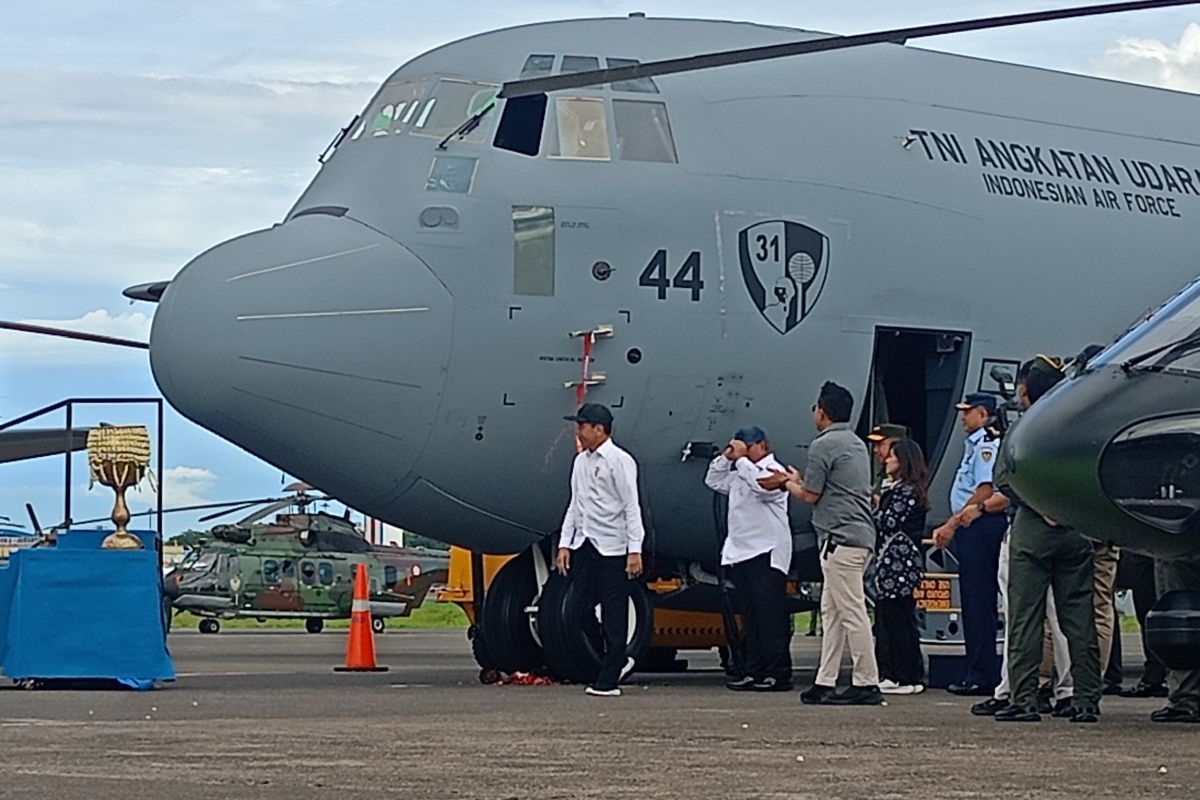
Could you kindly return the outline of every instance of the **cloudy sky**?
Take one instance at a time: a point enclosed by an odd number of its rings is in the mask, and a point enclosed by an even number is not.
[[[154,305],[127,303],[119,291],[132,284],[169,278],[192,257],[215,243],[278,221],[316,170],[316,156],[392,70],[411,57],[438,44],[498,27],[557,18],[621,15],[636,9],[654,16],[735,17],[749,21],[844,33],[1081,4],[1048,0],[967,1],[785,0],[612,2],[583,0],[415,3],[378,0],[44,0],[0,5],[0,319],[33,321],[146,340]],[[924,47],[1200,92],[1200,6],[923,40]],[[0,422],[68,396],[156,395],[144,353],[0,331]],[[276,471],[172,414],[165,428],[166,503],[181,504],[274,494],[285,479]],[[45,524],[62,519],[62,461],[0,466],[0,515],[24,518],[23,503],[32,500]],[[111,493],[76,481],[75,518],[103,515],[111,506]],[[84,410],[80,422],[135,421],[130,409]],[[168,533],[186,528],[196,517],[178,514],[168,525]],[[153,494],[134,495],[135,506],[146,507]]]

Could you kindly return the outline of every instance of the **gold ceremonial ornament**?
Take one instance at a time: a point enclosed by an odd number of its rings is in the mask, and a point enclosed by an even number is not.
[[[125,501],[125,490],[139,483],[148,471],[151,454],[150,438],[146,427],[141,425],[110,425],[102,423],[99,427],[89,430],[87,441],[87,449],[91,480],[113,488],[116,498],[111,518],[117,529],[103,540],[101,547],[108,549],[139,549],[144,546],[140,539],[125,529],[131,517]]]

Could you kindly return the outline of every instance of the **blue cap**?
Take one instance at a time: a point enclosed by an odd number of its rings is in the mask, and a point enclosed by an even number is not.
[[[998,402],[996,396],[991,394],[979,392],[967,394],[963,401],[958,403],[956,407],[960,410],[967,410],[976,407],[983,407],[991,414],[995,413],[998,406]]]
[[[733,438],[749,445],[767,440],[766,434],[760,427],[754,426],[750,426],[739,429],[735,434]]]

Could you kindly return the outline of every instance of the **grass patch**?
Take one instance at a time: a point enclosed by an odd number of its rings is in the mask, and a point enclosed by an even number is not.
[[[385,620],[387,628],[400,629],[459,629],[467,627],[468,621],[464,612],[457,604],[427,600],[408,617],[390,617]],[[219,619],[222,628],[239,629],[304,629],[305,619],[267,619],[261,623],[253,616],[230,619]],[[201,618],[189,612],[181,612],[173,616],[172,629],[196,629]],[[346,629],[349,625],[349,619],[333,620],[326,619],[325,629]]]

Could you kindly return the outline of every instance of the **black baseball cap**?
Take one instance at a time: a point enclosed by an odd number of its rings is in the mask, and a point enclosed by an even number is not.
[[[593,423],[605,425],[611,425],[613,422],[613,417],[609,409],[605,405],[594,403],[584,403],[577,411],[574,415],[564,417],[566,421]]]
[[[881,423],[873,428],[867,435],[868,441],[877,442],[893,439],[903,440],[909,438],[909,431],[907,426],[891,423]]]
[[[979,392],[967,394],[963,401],[957,404],[956,408],[960,410],[967,410],[976,407],[983,407],[990,413],[995,413],[998,406],[997,398],[991,394]]]

